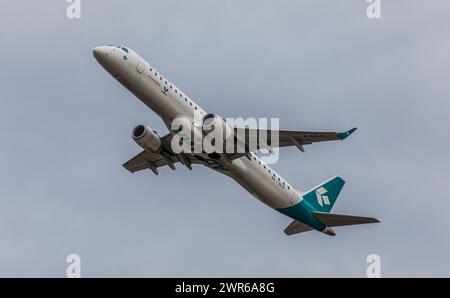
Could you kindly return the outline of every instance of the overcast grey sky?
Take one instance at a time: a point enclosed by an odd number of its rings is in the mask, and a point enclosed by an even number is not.
[[[365,277],[366,255],[377,252],[381,257],[382,276],[450,276],[450,200],[448,196],[450,138],[448,131],[450,120],[450,40],[449,1],[383,0],[381,20],[369,20],[366,15],[367,1],[282,0],[262,1],[142,1],[82,0],[82,19],[72,21],[66,17],[67,3],[62,1],[2,1],[0,12],[0,134],[0,276],[65,276],[67,254],[76,253],[82,257],[82,276],[240,276],[279,277],[342,276]],[[130,137],[130,129],[142,122],[162,133],[167,131],[159,118],[104,71],[92,57],[92,47],[105,44],[124,44],[135,50],[176,84],[206,110],[227,117],[279,117],[281,128],[304,130],[344,130],[356,126],[360,129],[346,141],[310,145],[304,154],[293,148],[283,149],[275,169],[298,189],[307,189],[334,175],[341,175],[347,182],[334,208],[334,212],[376,216],[382,224],[337,228],[336,238],[313,232],[288,237],[282,232],[291,220],[263,205],[230,179],[202,167],[195,167],[192,173],[180,166],[175,173],[165,167],[157,177],[150,171],[130,174],[120,165],[140,150]]]

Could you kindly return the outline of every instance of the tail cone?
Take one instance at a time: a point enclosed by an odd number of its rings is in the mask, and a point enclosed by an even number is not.
[[[333,228],[329,227],[326,227],[325,229],[321,231],[321,232],[330,236],[335,236],[336,234]]]

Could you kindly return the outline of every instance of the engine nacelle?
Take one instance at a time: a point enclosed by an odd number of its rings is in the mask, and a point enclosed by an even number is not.
[[[147,151],[153,152],[155,153],[160,151],[162,146],[161,145],[161,140],[160,138],[155,131],[143,125],[137,125],[132,131],[132,137],[135,142],[142,148]]]
[[[217,131],[217,133],[221,134],[222,132],[224,141],[226,141],[229,137],[233,135],[233,131],[231,127],[227,124],[225,120],[219,116],[215,114],[210,113],[206,115],[205,115],[202,120],[203,130],[205,134],[207,134],[213,131]]]

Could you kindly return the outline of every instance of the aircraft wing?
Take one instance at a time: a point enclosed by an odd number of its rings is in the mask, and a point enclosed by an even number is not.
[[[161,138],[162,148],[161,153],[154,153],[146,151],[142,151],[132,158],[123,164],[123,167],[133,173],[145,169],[151,169],[158,176],[158,168],[164,166],[169,166],[173,170],[175,170],[175,163],[180,162],[185,165],[190,169],[192,164],[199,164],[202,162],[196,158],[192,155],[188,154],[175,154],[171,149],[170,144],[172,136],[169,133]]]
[[[277,147],[295,146],[303,152],[304,152],[303,146],[317,142],[339,140],[343,140],[352,134],[357,128],[353,128],[345,132],[324,132],[302,131],[297,131],[281,130],[273,132],[271,130],[246,128],[235,128],[235,134],[237,137],[237,144],[241,143],[240,147],[245,145],[246,151],[255,151],[259,149],[268,148],[266,149]],[[276,144],[276,140],[272,140],[272,133],[274,133],[274,137],[278,137],[278,144]],[[260,143],[255,142],[256,136]],[[263,145],[267,143],[267,147]]]
[[[133,173],[142,170],[147,169],[151,169],[154,173],[158,175],[158,168],[168,165],[171,169],[175,170],[175,163],[180,162],[184,164],[187,162],[190,164],[199,164],[200,162],[192,156],[188,155],[182,155],[188,160],[181,160],[178,155],[172,156],[165,155],[146,151],[141,151],[140,153],[123,164],[123,167]]]

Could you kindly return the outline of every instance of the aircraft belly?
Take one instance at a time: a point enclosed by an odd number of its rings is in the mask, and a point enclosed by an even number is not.
[[[290,206],[290,194],[274,183],[270,176],[266,175],[263,171],[245,157],[241,157],[232,161],[230,164],[226,165],[228,170],[232,173],[232,178],[259,200],[270,207],[275,209],[284,208]]]

